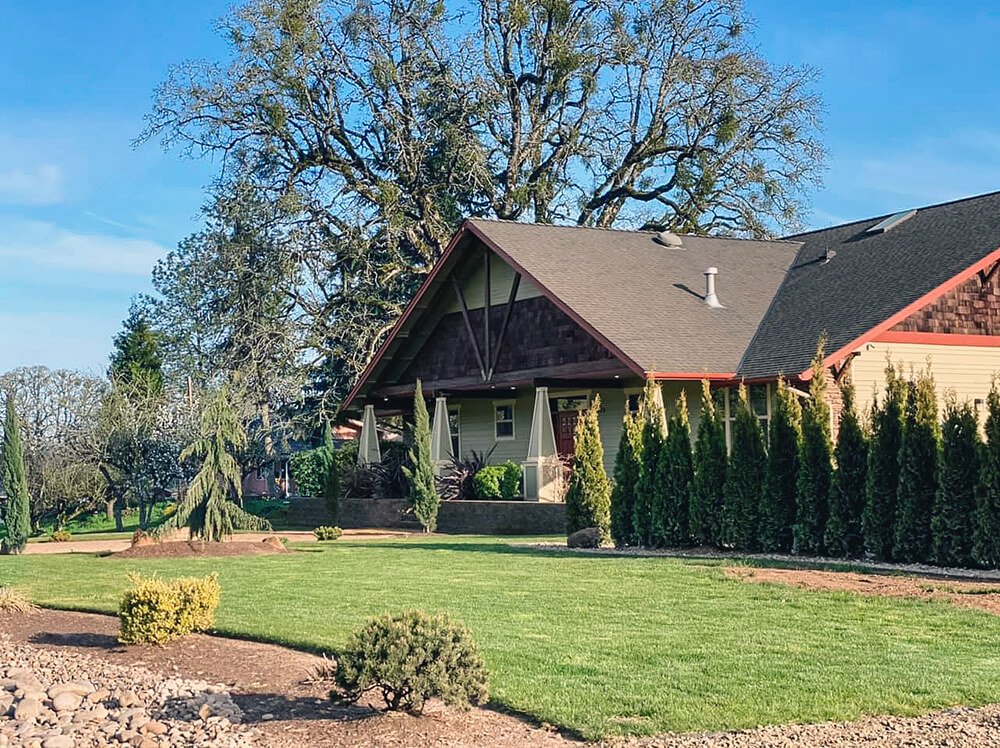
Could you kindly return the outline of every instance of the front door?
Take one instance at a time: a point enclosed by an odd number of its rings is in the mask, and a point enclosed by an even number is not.
[[[575,450],[575,430],[580,412],[576,410],[562,410],[556,412],[556,443],[558,454],[564,457],[572,457]]]

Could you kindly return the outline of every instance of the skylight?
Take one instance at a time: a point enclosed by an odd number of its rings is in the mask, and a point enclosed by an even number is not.
[[[866,230],[866,233],[871,234],[885,233],[886,232],[912,217],[918,212],[914,209],[892,215]]]

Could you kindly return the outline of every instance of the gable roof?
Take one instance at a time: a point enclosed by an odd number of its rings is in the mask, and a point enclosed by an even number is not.
[[[803,244],[737,370],[746,379],[765,378],[781,373],[806,376],[821,333],[828,333],[827,364],[833,364],[880,332],[995,261],[1000,243],[1000,192],[918,209],[915,214],[884,233],[867,233],[869,229],[888,216],[882,216],[789,237]],[[828,252],[837,253],[825,263]]]
[[[737,366],[796,253],[799,243],[711,237],[682,236],[682,247],[666,247],[654,241],[656,233],[472,219],[466,224],[495,252],[530,277],[544,293],[557,299],[645,373],[693,374],[735,374]],[[704,301],[705,269],[718,267],[717,292],[724,309],[710,308]]]

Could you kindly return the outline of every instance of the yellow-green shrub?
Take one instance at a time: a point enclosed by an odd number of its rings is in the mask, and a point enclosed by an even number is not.
[[[338,526],[331,527],[327,526],[319,526],[314,529],[313,533],[319,541],[336,540],[342,535],[342,529]]]
[[[177,637],[210,628],[214,622],[214,613],[219,601],[221,591],[216,572],[205,578],[185,578],[166,580],[129,575],[133,587],[125,593],[119,608],[120,627],[119,640],[124,643],[135,644],[144,643],[163,644]]]

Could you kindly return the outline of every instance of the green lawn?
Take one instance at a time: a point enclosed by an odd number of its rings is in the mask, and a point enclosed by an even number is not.
[[[512,549],[506,539],[433,537],[390,541],[346,541],[296,545],[302,552],[282,556],[174,561],[135,561],[87,556],[29,556],[0,559],[0,583],[20,584],[37,603],[50,606],[113,612],[130,570],[167,575],[220,573],[224,594],[218,617],[218,630],[316,649],[334,649],[371,614],[415,606],[431,611],[447,610],[470,625],[492,672],[493,702],[536,719],[569,728],[589,738],[610,734],[741,728],[759,724],[853,719],[869,713],[914,713],[952,705],[1000,702],[1000,617],[937,603],[814,592],[727,580],[718,566],[661,558],[608,557]]]

